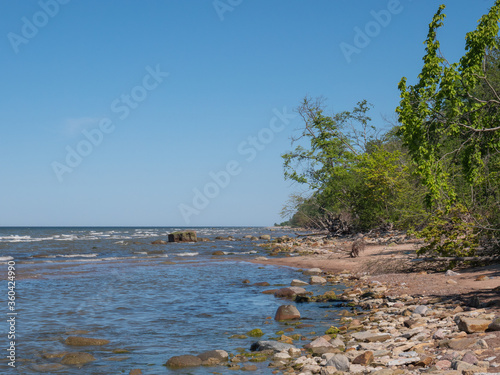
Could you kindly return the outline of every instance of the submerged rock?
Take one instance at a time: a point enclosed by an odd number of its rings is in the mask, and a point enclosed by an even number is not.
[[[65,341],[66,346],[67,345],[78,346],[99,346],[108,344],[110,342],[109,340],[101,339],[97,339],[84,337],[74,336],[69,336]]]
[[[73,365],[80,366],[85,364],[96,360],[96,358],[92,355],[88,353],[82,352],[76,352],[72,353],[69,353],[64,356],[61,361],[62,364],[67,365]]]

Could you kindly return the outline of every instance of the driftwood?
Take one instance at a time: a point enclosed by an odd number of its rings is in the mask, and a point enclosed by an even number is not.
[[[318,233],[304,234],[300,234],[296,233],[294,234],[298,237],[308,237],[312,236],[327,235],[330,233],[328,232],[316,232]]]

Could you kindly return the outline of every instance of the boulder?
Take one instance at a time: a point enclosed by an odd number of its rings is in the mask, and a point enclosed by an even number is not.
[[[68,365],[72,365],[81,366],[85,364],[96,360],[96,358],[92,355],[88,353],[82,352],[72,352],[74,353],[69,353],[64,356],[61,361],[61,364]]]
[[[275,315],[275,321],[300,319],[300,313],[297,308],[293,305],[283,305],[278,308],[278,309]]]
[[[262,240],[270,240],[271,238],[271,236],[269,235],[262,235],[258,238]]]
[[[194,367],[202,365],[202,359],[196,356],[190,355],[182,355],[178,356],[175,356],[170,358],[165,364],[165,366],[173,368],[177,368]]]
[[[108,344],[110,342],[109,340],[101,339],[97,339],[84,337],[74,336],[69,336],[65,341],[66,346],[67,345],[78,346],[100,346]]]
[[[309,285],[308,283],[301,280],[296,279],[292,280],[291,285],[292,286],[298,286],[300,287]]]
[[[196,356],[202,360],[202,365],[216,365],[222,362],[224,362],[228,361],[229,356],[227,352],[223,350],[212,350],[200,354]]]
[[[163,244],[167,244],[167,242],[163,240],[156,240],[152,242],[151,243],[151,244],[156,245]]]
[[[490,320],[460,317],[457,322],[458,329],[467,333],[484,332],[487,330],[491,323]]]
[[[349,372],[350,366],[348,358],[345,355],[341,354],[335,354],[326,362],[326,366],[334,366],[337,370],[345,372]]]
[[[324,278],[320,276],[311,276],[309,282],[312,285],[322,284],[326,284],[327,280]]]
[[[252,351],[256,351],[273,350],[274,352],[278,352],[287,351],[291,349],[296,349],[294,345],[284,343],[276,341],[266,341],[262,340],[264,341],[259,341],[252,344],[250,350]]]
[[[197,242],[197,236],[195,231],[179,231],[171,233],[168,236],[168,241],[171,242]]]
[[[428,307],[423,305],[420,305],[415,308],[414,313],[417,314],[424,316],[426,315],[429,309]]]
[[[129,375],[141,375],[143,374],[141,369],[132,369],[131,371],[130,369]]]

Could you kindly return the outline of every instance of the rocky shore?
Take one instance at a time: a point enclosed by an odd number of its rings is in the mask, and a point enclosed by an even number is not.
[[[221,363],[233,369],[256,370],[256,366],[252,366],[252,361],[268,361],[269,373],[298,374],[302,375],[317,374],[338,374],[342,373],[387,375],[396,374],[461,374],[468,375],[500,372],[500,319],[495,313],[484,308],[476,308],[445,297],[439,298],[413,297],[407,294],[391,295],[387,286],[366,276],[359,277],[349,273],[333,274],[314,269],[303,272],[310,275],[310,281],[320,278],[333,285],[340,283],[349,286],[342,295],[329,297],[343,301],[346,307],[341,313],[340,325],[330,327],[325,333],[306,338],[283,334],[277,341],[256,341],[247,352],[229,355]],[[295,301],[316,300],[319,296],[312,296],[301,288],[292,286],[275,291],[276,298],[287,298]],[[300,322],[300,303],[296,307],[285,302],[276,313],[275,320]],[[168,360],[166,366],[174,364],[176,368],[195,365],[209,365],[199,360],[194,362],[190,357],[182,364],[178,357]]]

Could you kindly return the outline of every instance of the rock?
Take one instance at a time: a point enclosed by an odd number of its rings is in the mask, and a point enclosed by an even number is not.
[[[171,233],[168,236],[168,241],[171,242],[197,242],[197,236],[195,231],[179,231]]]
[[[473,353],[469,352],[468,352],[463,356],[462,361],[470,364],[475,365],[477,364],[479,360],[478,359]]]
[[[500,316],[496,316],[495,318],[490,324],[488,328],[489,330],[494,331],[500,331]]]
[[[369,365],[373,360],[374,359],[374,355],[372,351],[367,351],[363,353],[355,358],[354,359],[352,362],[353,364],[357,364],[365,366]]]
[[[319,268],[310,268],[312,269],[304,270],[302,273],[305,275],[318,275],[322,273],[322,270]]]
[[[254,343],[253,343],[250,348],[251,351],[257,351],[272,350],[276,352],[288,351],[288,350],[297,348],[294,345],[283,343],[275,341],[259,341]]]
[[[220,256],[225,255],[225,252],[220,250],[212,252],[212,255],[215,256]]]
[[[262,240],[270,240],[271,238],[271,236],[269,235],[262,235],[258,238]]]
[[[196,356],[192,355],[181,355],[179,356],[175,356],[170,358],[165,364],[165,366],[173,368],[178,368],[193,367],[200,366],[202,363],[202,359]]]
[[[481,275],[477,277],[476,276],[475,281],[481,281],[489,279],[489,277],[485,275]]]
[[[156,240],[152,242],[151,243],[151,244],[156,245],[163,244],[167,244],[167,242],[163,240]]]
[[[443,330],[442,329],[439,329],[433,334],[432,338],[436,340],[441,340],[445,339],[446,336]]]
[[[415,364],[415,366],[422,367],[429,367],[433,361],[433,358],[428,356],[423,358],[420,361]]]
[[[451,270],[447,270],[445,274],[445,276],[456,276],[460,275],[460,274]]]
[[[460,339],[444,340],[439,342],[439,346],[442,347],[447,347],[454,350],[464,350],[468,348],[476,343],[476,339],[472,338],[462,338],[464,339]]]
[[[445,282],[448,284],[457,284],[457,281],[456,281],[452,279],[448,280]]]
[[[129,375],[142,375],[142,370],[140,369],[132,369],[129,373]]]
[[[463,361],[459,361],[457,360],[452,362],[452,369],[462,372],[467,371],[471,371],[475,373],[480,372],[485,372],[486,369],[482,367],[476,366]]]
[[[277,311],[274,319],[277,321],[285,320],[289,320],[300,319],[300,313],[297,308],[293,305],[283,305],[279,307]]]
[[[428,311],[429,310],[427,306],[422,305],[415,307],[414,313],[417,314],[424,316],[425,316]]]
[[[304,288],[298,287],[286,287],[288,288],[283,288],[279,289],[274,293],[275,297],[278,297],[291,298],[297,295],[298,294],[303,294],[307,292]]]
[[[390,334],[382,333],[377,333],[365,331],[361,332],[357,332],[352,334],[351,336],[355,339],[359,341],[372,342],[380,342],[385,341],[391,339],[392,336]]]
[[[327,361],[326,366],[334,366],[337,370],[341,371],[348,372],[350,368],[349,360],[348,359],[345,355],[341,354],[335,354]]]
[[[61,358],[65,356],[68,352],[64,351],[66,352],[60,352],[48,353],[44,353],[42,356],[43,358],[48,359]]]
[[[38,373],[50,372],[51,373],[62,369],[65,367],[61,364],[57,363],[50,363],[46,364],[34,364],[30,367]]]
[[[271,285],[267,282],[258,282],[253,284],[255,286],[269,286]]]
[[[282,352],[277,352],[273,357],[274,360],[286,360],[291,359],[291,357],[288,352],[284,351]]]
[[[334,346],[324,338],[323,337],[319,337],[313,341],[308,344],[304,346],[304,348],[309,349],[315,354],[322,354],[332,352],[337,348]]]
[[[404,358],[400,358],[393,360],[392,360],[387,363],[387,366],[398,366],[410,364],[412,363],[416,363],[420,361],[420,358],[418,357],[414,357],[406,358],[402,357]]]
[[[337,369],[333,366],[326,366],[321,369],[320,375],[333,375],[337,373]]]
[[[341,347],[345,347],[345,345],[343,341],[338,338],[336,338],[330,341],[330,342],[334,347],[339,348]]]
[[[460,317],[457,322],[458,329],[467,333],[484,332],[486,331],[491,323],[490,320]]]
[[[308,283],[297,279],[294,279],[293,281],[292,279],[291,286],[305,286],[309,285]]]
[[[326,284],[327,280],[325,278],[318,276],[311,276],[309,282],[309,284],[314,285],[322,284]]]
[[[448,360],[441,360],[437,362],[436,362],[434,366],[439,370],[445,370],[451,368],[451,362]]]
[[[96,360],[96,358],[92,355],[88,353],[82,352],[72,352],[74,353],[69,353],[64,356],[61,361],[61,364],[68,365],[72,365],[81,366],[85,364]]]
[[[260,329],[254,329],[252,330],[247,332],[246,335],[252,337],[260,337],[264,335],[263,331]]]
[[[100,346],[108,344],[110,342],[109,340],[101,339],[97,339],[84,337],[74,336],[69,336],[65,341],[66,346],[67,345],[78,346]]]
[[[250,280],[246,279],[241,282],[245,284],[250,284]]]
[[[241,371],[257,371],[257,369],[258,369],[256,365],[254,365],[246,364],[248,365],[244,365],[241,369]]]
[[[229,356],[227,352],[223,350],[212,350],[199,354],[197,357],[202,361],[202,365],[207,365],[211,366],[219,364],[222,362],[224,362],[228,361]]]

